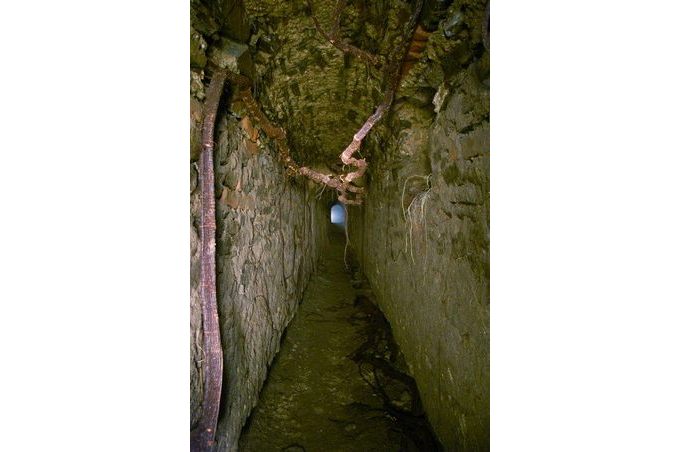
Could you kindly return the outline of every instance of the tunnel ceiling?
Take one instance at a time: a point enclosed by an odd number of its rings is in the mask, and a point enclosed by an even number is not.
[[[365,204],[359,209],[351,209],[348,233],[358,261],[381,293],[381,304],[418,382],[425,411],[448,450],[484,450],[488,436],[489,107],[488,0],[427,0],[420,23],[430,35],[407,76],[403,78],[391,110],[363,141],[361,153],[368,161]],[[330,225],[326,201],[337,194],[320,188],[301,177],[290,177],[276,157],[279,147],[257,127],[253,128],[233,86],[227,86],[216,126],[215,167],[217,290],[221,314],[226,384],[222,396],[221,441],[233,445],[256,402],[284,329],[295,313],[307,281],[322,256]],[[200,299],[200,209],[202,196],[196,162],[201,149],[201,125],[205,104],[205,89],[220,63],[215,55],[227,54],[255,84],[255,98],[269,118],[287,131],[288,144],[298,163],[340,173],[338,156],[384,95],[382,72],[342,53],[318,34],[305,0],[191,0],[191,108],[192,242],[191,323],[192,327],[191,410],[192,427],[198,422],[203,402],[203,342]],[[355,45],[385,58],[396,44],[415,0],[348,0],[340,24],[340,35]],[[323,28],[332,24],[336,0],[311,0]],[[470,439],[483,445],[476,449]]]
[[[382,99],[381,72],[354,58],[344,54],[325,40],[316,30],[305,1],[285,2],[248,0],[245,7],[257,27],[258,51],[255,62],[263,86],[261,100],[271,117],[288,129],[290,143],[296,158],[331,165],[339,162],[338,156],[351,140],[353,135]],[[343,12],[341,23],[341,34],[357,46],[373,53],[385,54],[388,46],[395,37],[395,30],[388,30],[390,16],[382,1],[350,4]],[[314,0],[314,11],[321,25],[330,29],[335,2]]]
[[[207,43],[209,56],[211,47],[225,46],[226,39],[247,43],[249,52],[239,63],[239,70],[255,80],[255,95],[269,119],[285,128],[294,158],[301,164],[316,165],[338,171],[341,166],[338,156],[350,142],[354,134],[381,101],[384,93],[383,71],[342,52],[330,44],[316,29],[306,0],[281,1],[277,0],[193,0],[191,6],[192,30],[192,67],[201,58],[194,55],[203,52],[194,42],[197,31]],[[428,0],[425,4],[420,23],[434,31],[420,60],[403,80],[397,98],[405,98],[431,109],[434,94],[446,75],[475,54],[473,37],[480,44],[482,35],[481,19],[484,14],[485,1],[458,2],[452,6],[450,0]],[[403,39],[403,26],[413,8],[414,1],[390,0],[348,0],[340,20],[340,35],[354,45],[379,56],[384,63],[392,49]],[[329,30],[335,16],[336,0],[310,0],[315,14],[324,29]],[[465,19],[476,18],[477,23],[463,24],[460,8],[477,10],[478,14],[468,14]],[[205,68],[209,78],[210,63]]]

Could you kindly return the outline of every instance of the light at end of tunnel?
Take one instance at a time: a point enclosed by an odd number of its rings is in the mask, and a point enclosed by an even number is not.
[[[342,204],[336,202],[331,208],[331,224],[338,224],[345,225],[345,210]]]

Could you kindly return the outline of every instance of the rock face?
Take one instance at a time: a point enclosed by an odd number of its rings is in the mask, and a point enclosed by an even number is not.
[[[312,277],[299,310],[287,330],[286,337],[255,408],[241,437],[239,451],[246,452],[306,450],[313,451],[367,451],[378,452],[439,451],[438,445],[423,415],[417,392],[411,378],[402,372],[403,358],[392,338],[387,322],[371,300],[371,293],[360,274],[346,270],[345,263],[354,262],[350,255],[345,256],[345,234],[338,226],[325,252],[319,271]]]
[[[252,154],[252,143],[243,127],[227,121],[226,128],[234,132],[222,133],[217,153],[217,176],[223,187],[217,209],[219,234],[217,248],[219,258],[217,267],[224,337],[225,363],[227,386],[225,412],[219,433],[225,440],[225,450],[236,444],[240,431],[257,399],[257,395],[266,376],[267,368],[278,350],[280,339],[285,327],[294,315],[327,235],[328,214],[324,206],[316,201],[315,194],[318,188],[310,183],[295,185],[285,179],[284,171],[271,150]]]
[[[422,105],[412,93],[421,92],[429,83],[425,72],[411,79],[402,92],[406,94],[394,108],[389,130],[381,129],[380,135],[372,140],[368,195],[364,207],[349,209],[350,239],[361,260],[362,267],[378,296],[380,307],[386,315],[417,383],[429,419],[445,448],[455,450],[487,450],[489,446],[489,120],[488,53],[479,48],[477,57],[447,40],[444,27],[461,20],[468,31],[482,16],[471,16],[452,8],[448,18],[432,36],[428,49],[433,57],[430,77],[440,71],[439,85],[431,105]]]
[[[325,203],[316,201],[318,187],[304,180],[295,181],[286,176],[271,142],[261,136],[249,117],[236,117],[226,110],[234,110],[231,100],[231,89],[227,87],[223,96],[222,105],[216,126],[215,162],[217,238],[216,263],[218,302],[225,371],[217,437],[219,450],[235,450],[241,429],[254,405],[270,364],[278,350],[283,331],[292,318],[327,237],[328,216]],[[205,77],[211,61],[237,69],[237,65],[248,66],[250,54],[247,50],[249,29],[242,2],[237,0],[218,2],[192,0],[191,59],[191,310],[191,348],[190,389],[191,429],[195,427],[200,416],[203,397],[203,358],[201,312],[198,288],[200,266],[199,227],[200,198],[196,161],[199,155]]]
[[[420,25],[424,30],[402,81],[391,112],[368,135],[359,154],[370,163],[364,182],[368,193],[364,206],[349,208],[349,239],[416,381],[428,418],[446,450],[487,450],[489,446],[489,44],[488,2],[484,0],[426,0]],[[239,433],[255,402],[286,325],[291,321],[327,235],[330,189],[317,201],[318,187],[299,177],[286,176],[272,144],[251,119],[241,116],[238,106],[226,100],[217,122],[216,168],[218,296],[224,353],[225,381],[218,433],[219,450],[235,450]],[[298,163],[340,172],[339,154],[378,103],[384,91],[381,71],[340,53],[317,33],[304,0],[192,0],[191,59],[191,160],[198,158],[203,86],[218,62],[232,56],[240,71],[255,81],[255,97],[271,120],[286,129],[289,144]],[[349,0],[339,26],[341,37],[384,58],[398,39],[413,2]],[[198,298],[198,196],[196,168],[192,162],[191,311],[191,416],[192,428],[200,411],[202,397],[200,304]],[[311,0],[322,26],[332,27],[334,2]]]
[[[245,0],[246,11],[256,30],[250,40],[255,51],[253,59],[259,87],[259,99],[268,117],[286,129],[294,158],[301,164],[324,164],[337,171],[332,165],[342,165],[338,156],[351,141],[353,135],[381,101],[383,96],[383,77],[382,70],[363,63],[332,46],[316,29],[306,0]],[[341,36],[367,51],[382,55],[388,54],[404,35],[401,26],[411,8],[407,2],[377,0],[368,2],[350,2],[340,16]],[[334,22],[336,1],[310,0],[315,14],[324,30],[330,30]]]
[[[256,401],[267,372],[267,368],[278,350],[281,335],[294,314],[327,236],[328,214],[323,203],[316,202],[317,187],[310,184],[297,185],[288,180],[270,145],[251,141],[252,131],[247,120],[227,117],[218,126],[216,151],[217,271],[218,304],[224,353],[225,382],[220,421],[218,428],[220,450],[234,450],[240,431]],[[195,168],[192,164],[192,236],[191,305],[192,356],[191,361],[191,407],[193,428],[199,414],[202,397],[201,348],[202,338],[200,304],[198,297],[198,215],[200,204]]]

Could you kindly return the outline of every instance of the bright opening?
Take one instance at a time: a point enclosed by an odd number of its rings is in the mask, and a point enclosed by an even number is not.
[[[339,203],[335,203],[331,208],[331,223],[336,224],[345,225],[345,210],[343,205]]]

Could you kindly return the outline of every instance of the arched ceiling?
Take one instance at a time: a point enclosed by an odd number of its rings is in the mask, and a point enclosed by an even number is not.
[[[339,163],[338,156],[350,142],[354,134],[383,98],[382,71],[342,52],[331,44],[317,31],[305,1],[288,2],[247,0],[244,4],[257,32],[253,36],[257,50],[254,61],[260,84],[260,101],[271,119],[283,125],[288,132],[290,145],[296,159],[311,162]],[[404,2],[390,2],[394,5],[387,8],[386,1],[350,3],[343,11],[340,29],[343,37],[364,50],[385,56],[398,41],[399,24],[396,12],[408,12],[408,4]],[[323,28],[331,29],[336,2],[313,0],[314,12]]]
[[[192,27],[204,36],[209,46],[224,45],[225,37],[248,45],[248,55],[240,61],[242,72],[254,79],[256,97],[270,120],[285,128],[294,159],[303,164],[322,165],[335,170],[341,165],[338,156],[351,140],[354,134],[381,101],[384,93],[383,71],[342,52],[327,41],[316,29],[306,0],[224,0],[220,2],[195,0],[192,4]],[[474,53],[474,41],[481,42],[482,27],[477,23],[466,23],[458,17],[461,8],[467,8],[466,21],[471,17],[481,22],[486,1],[469,0],[452,5],[450,0],[428,0],[421,19],[433,32],[420,61],[403,81],[399,96],[432,108],[433,95],[448,73]],[[402,40],[403,24],[408,20],[414,2],[403,0],[348,0],[340,21],[340,35],[354,45],[379,56],[384,62],[391,50]],[[330,30],[336,14],[336,0],[310,0],[315,14],[324,30]],[[478,13],[469,15],[470,8]],[[467,36],[459,36],[467,31]]]

